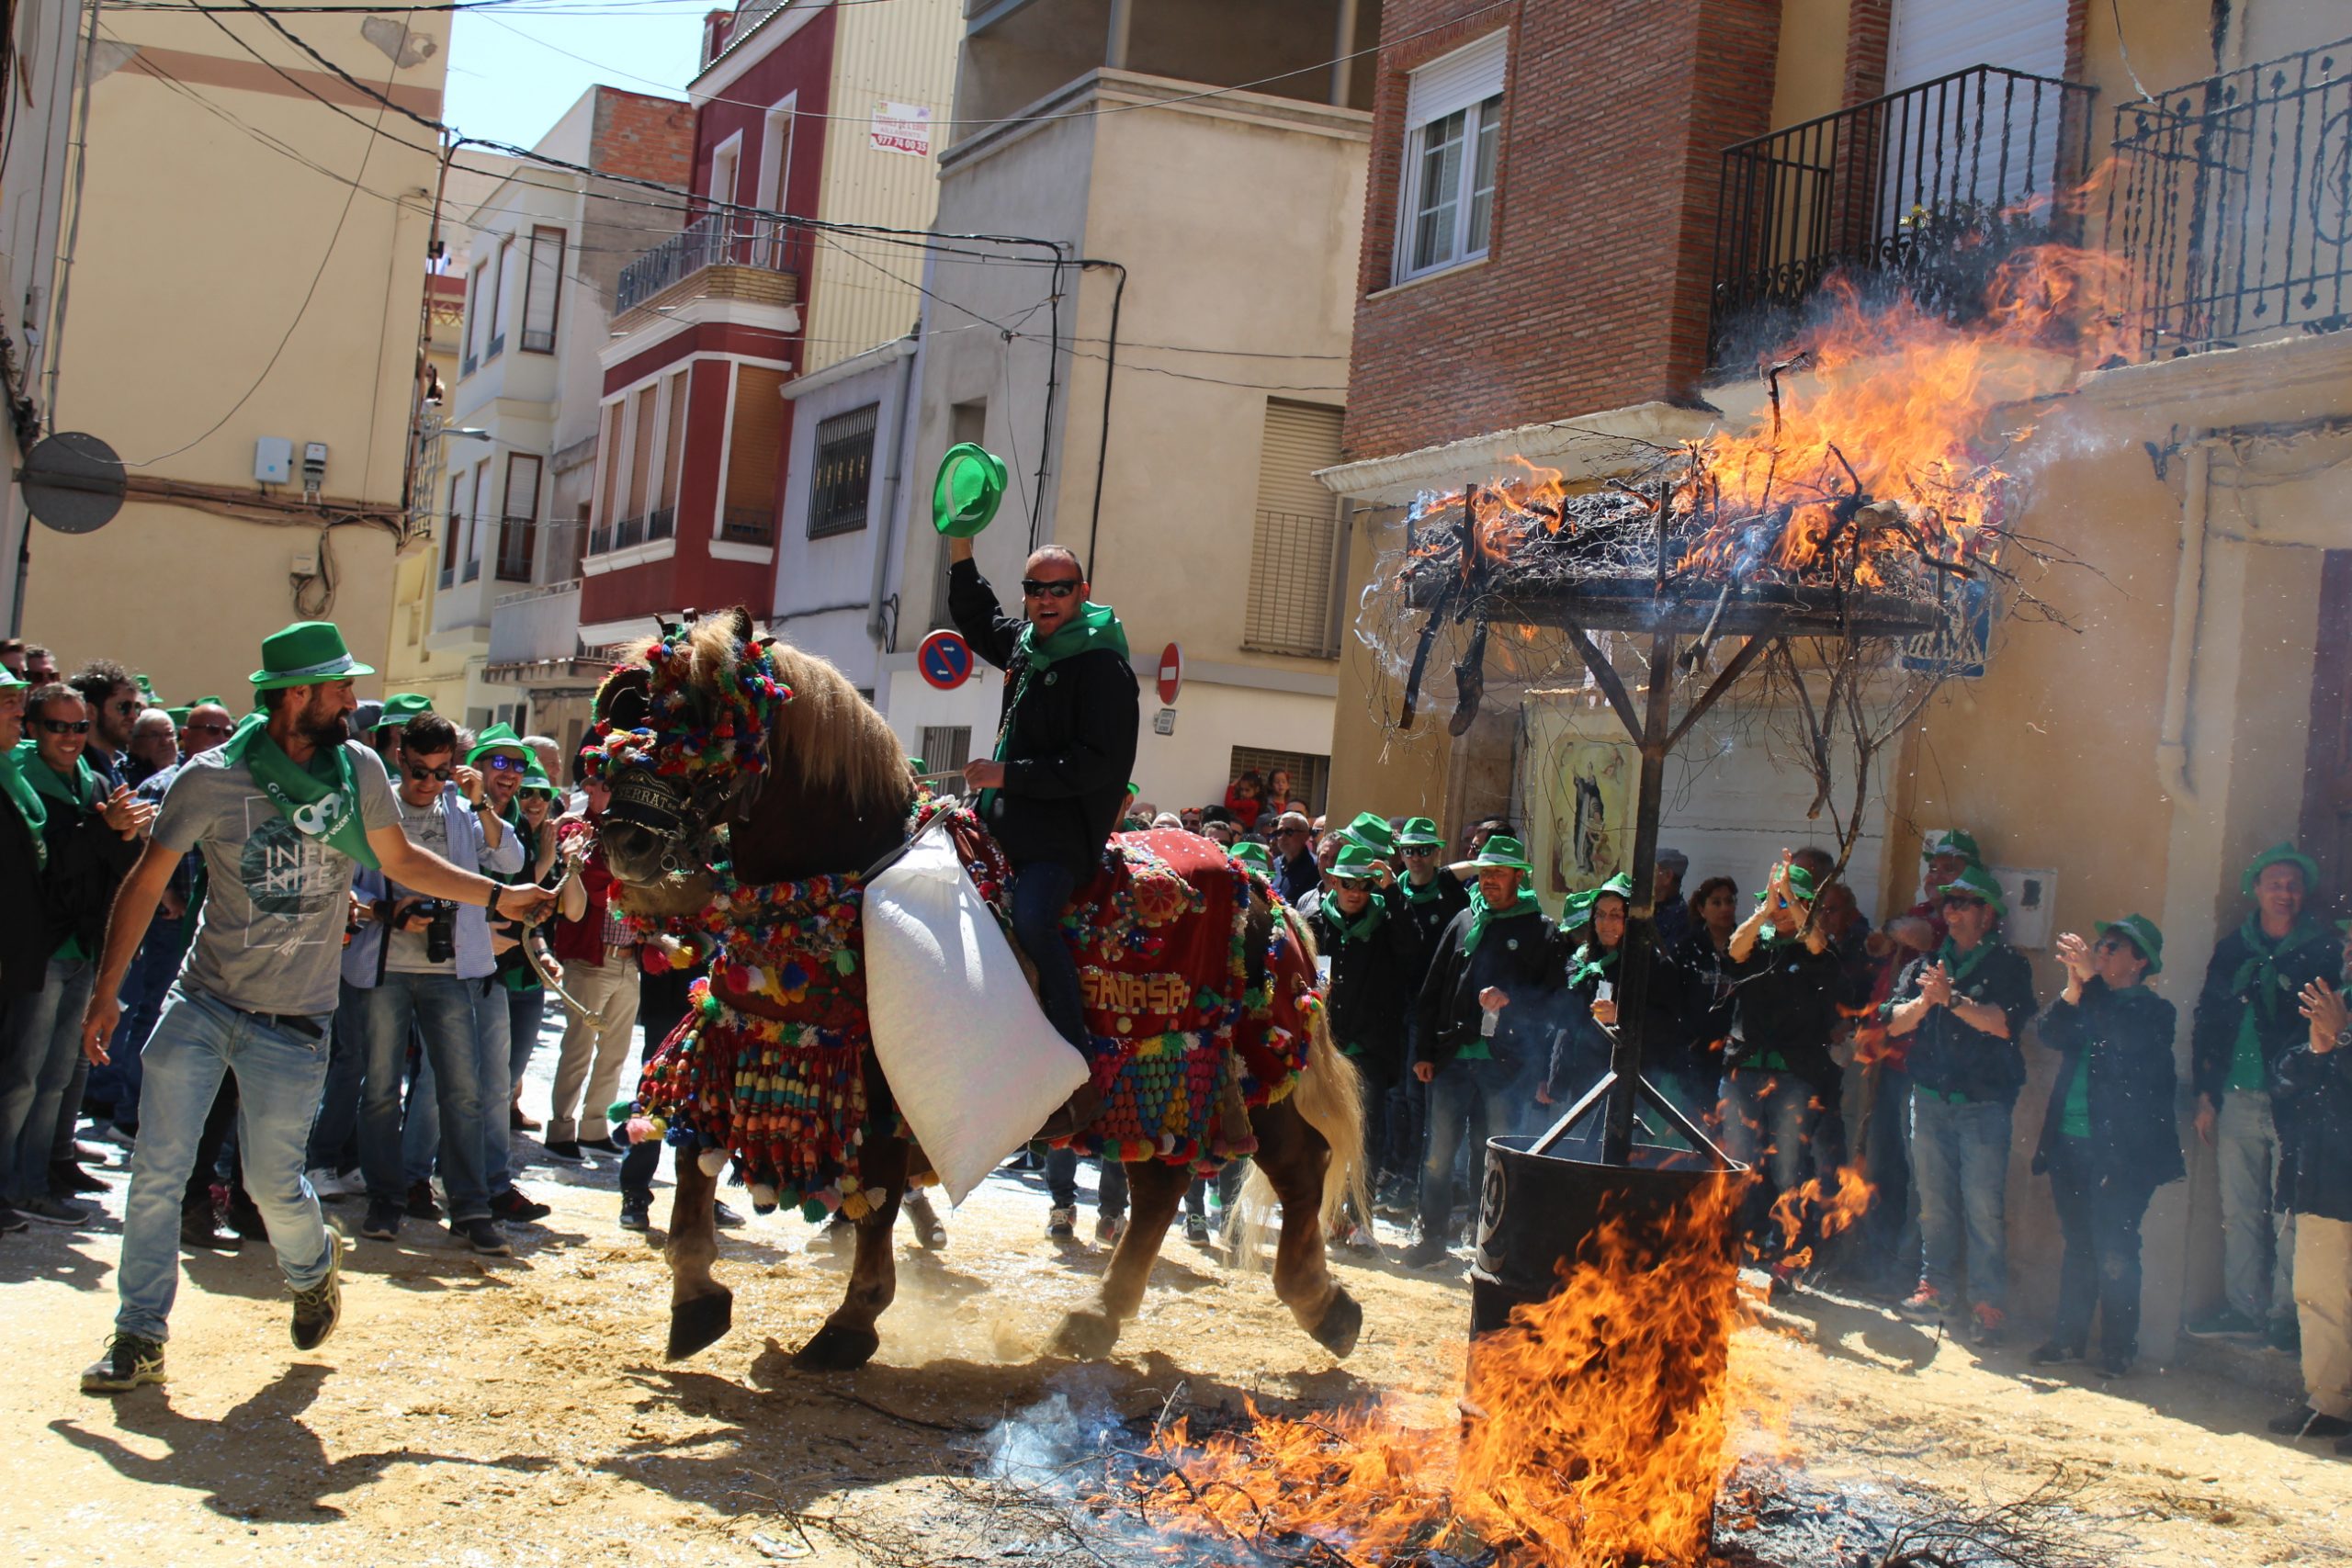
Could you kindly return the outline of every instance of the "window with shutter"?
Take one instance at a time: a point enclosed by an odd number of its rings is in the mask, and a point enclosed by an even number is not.
[[[530,582],[536,534],[541,460],[537,456],[516,454],[508,457],[504,504],[501,519],[496,574],[498,581]]]
[[[1412,72],[1408,85],[1393,276],[1397,282],[1474,260],[1488,251],[1498,158],[1509,33],[1497,31]]]
[[[491,265],[487,280],[488,297],[486,315],[489,336],[481,356],[485,363],[496,357],[503,352],[506,343],[506,323],[503,316],[505,290],[505,277],[510,266],[514,243],[511,238],[503,242]]]
[[[481,574],[482,551],[488,530],[492,463],[485,459],[473,469],[469,512],[469,538],[463,555],[461,575],[464,581],[475,581]]]
[[[759,367],[738,366],[727,452],[727,465],[718,536],[722,541],[757,547],[772,547],[775,538],[782,424],[778,412],[785,373]]]
[[[457,562],[459,557],[463,499],[465,495],[466,476],[460,474],[451,477],[449,484],[439,584],[444,590],[453,586]]]
[[[808,523],[808,536],[813,539],[863,529],[866,525],[873,459],[879,409],[877,402],[820,421],[815,434],[815,457]]]
[[[1340,502],[1312,475],[1339,462],[1342,411],[1333,407],[1269,400],[1266,409],[1256,516],[1242,646],[1255,650],[1321,658],[1336,657]]]
[[[521,347],[524,352],[553,354],[561,288],[566,237],[561,229],[536,227],[532,230],[528,250]]]
[[[970,759],[971,728],[967,726],[952,727],[924,727],[921,732],[921,757],[927,773],[933,775],[959,773]]]
[[[604,406],[601,435],[598,449],[594,507],[586,547],[587,555],[602,554],[612,547],[611,542],[618,500],[617,477],[623,457],[619,447],[622,403],[617,400]]]

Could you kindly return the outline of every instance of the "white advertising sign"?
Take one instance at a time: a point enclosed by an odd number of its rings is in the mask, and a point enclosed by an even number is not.
[[[873,115],[869,139],[872,149],[927,158],[932,152],[932,110],[931,107],[883,102],[876,104]]]

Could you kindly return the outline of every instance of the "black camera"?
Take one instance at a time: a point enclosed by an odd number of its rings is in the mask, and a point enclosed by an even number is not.
[[[428,922],[424,932],[425,956],[427,962],[435,965],[453,963],[456,955],[455,938],[456,904],[449,900],[427,898],[417,901],[412,912],[425,916]]]

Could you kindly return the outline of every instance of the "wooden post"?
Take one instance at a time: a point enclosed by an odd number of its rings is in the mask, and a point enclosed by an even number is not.
[[[1617,990],[1618,1021],[1611,1062],[1613,1079],[1603,1132],[1603,1161],[1619,1167],[1630,1163],[1634,1122],[1639,1099],[1645,1044],[1643,1034],[1653,953],[1656,947],[1655,873],[1665,763],[1672,728],[1670,708],[1673,632],[1652,633],[1649,652],[1649,679],[1643,730],[1637,737],[1641,760],[1635,810],[1631,895]]]

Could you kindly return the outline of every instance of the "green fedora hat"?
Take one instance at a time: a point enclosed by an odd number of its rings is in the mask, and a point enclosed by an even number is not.
[[[175,728],[185,728],[193,711],[192,706],[173,706],[164,710],[171,718]]]
[[[518,788],[518,794],[537,791],[547,795],[551,798],[558,797],[559,792],[555,784],[535,760],[525,773],[522,782]]]
[[[28,683],[4,665],[0,665],[0,690],[27,687]]]
[[[528,760],[535,755],[508,724],[503,721],[492,724],[482,730],[466,755],[465,761],[469,764],[492,752],[503,751]]]
[[[1520,840],[1508,835],[1497,834],[1488,839],[1472,864],[1481,868],[1509,869],[1531,874],[1534,869]]]
[[[1924,861],[1940,854],[1959,854],[1971,863],[1981,863],[1982,856],[1978,844],[1971,833],[1963,829],[1949,829],[1928,833],[1923,838],[1921,854]]]
[[[329,621],[297,622],[265,638],[262,644],[262,667],[249,677],[255,692],[335,682],[376,673],[373,668],[353,659],[337,626]]]
[[[1808,902],[1815,900],[1818,893],[1815,875],[1805,867],[1791,863],[1785,867],[1785,881],[1790,893],[1799,899]],[[1759,891],[1756,897],[1759,904],[1766,896],[1765,891]]]
[[[1952,882],[1942,885],[1937,890],[1939,894],[1978,897],[1994,908],[1996,913],[2006,917],[2007,910],[2005,894],[1999,883],[1982,865],[1971,864]]]
[[[421,694],[411,693],[389,694],[383,701],[381,713],[372,728],[396,728],[402,727],[412,719],[432,712],[430,699]]]
[[[1385,818],[1371,812],[1361,812],[1340,831],[1343,842],[1360,846],[1374,856],[1385,857],[1395,852],[1396,842],[1395,831]]]
[[[1008,473],[1004,461],[977,444],[966,442],[950,446],[943,456],[933,490],[933,524],[940,535],[955,537],[972,537],[986,528],[997,511],[1007,486]]]
[[[2242,875],[2241,889],[2243,895],[2251,897],[2261,874],[2270,866],[2282,863],[2295,865],[2302,874],[2306,893],[2315,890],[2319,883],[2319,867],[2312,858],[2300,850],[2291,840],[2282,840],[2256,856]]]
[[[2163,934],[2154,922],[2143,915],[2132,912],[2115,921],[2096,922],[2096,931],[2103,937],[2112,931],[2129,939],[2147,960],[2147,974],[2154,975],[2162,971]]]
[[[1328,874],[1343,881],[1364,881],[1374,878],[1377,867],[1383,863],[1381,856],[1364,844],[1352,840],[1342,840],[1333,865]]]
[[[1245,840],[1237,843],[1228,850],[1229,858],[1242,863],[1264,876],[1272,878],[1272,869],[1267,847],[1261,843]]]
[[[1408,818],[1396,832],[1395,841],[1398,849],[1408,849],[1442,847],[1446,840],[1432,819],[1425,817]]]

